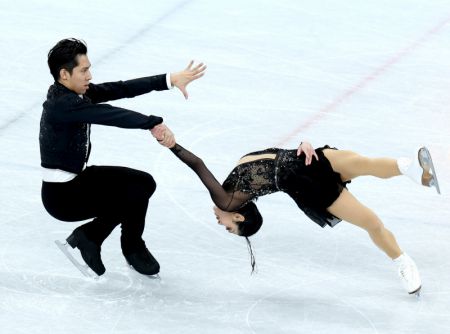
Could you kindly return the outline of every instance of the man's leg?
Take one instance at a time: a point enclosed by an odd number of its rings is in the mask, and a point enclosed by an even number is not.
[[[116,226],[120,224],[119,220],[115,218],[111,217],[97,217],[91,221],[80,226],[79,228],[82,228],[90,240],[94,241],[97,245],[101,246],[104,240],[109,236]]]
[[[103,206],[100,199],[89,197],[97,188],[94,182],[88,182],[90,178],[86,178],[79,175],[77,178],[69,182],[61,183],[51,183],[43,182],[42,191],[42,200],[47,211],[54,217],[63,221],[79,221],[104,215]],[[69,245],[80,250],[81,255],[86,263],[97,275],[101,275],[105,272],[105,268],[101,259],[101,245],[106,238],[118,223],[116,220],[99,217],[90,222],[80,226],[74,230],[72,234],[67,238]]]
[[[96,176],[96,182],[102,185],[100,193],[96,196],[103,196],[101,201],[105,207],[108,216],[113,217],[121,223],[122,231],[121,240],[122,252],[129,263],[140,273],[150,275],[156,274],[159,270],[159,264],[154,258],[148,250],[142,237],[145,226],[145,221],[149,199],[156,189],[156,184],[153,178],[150,174],[140,171],[124,167],[92,166],[92,171]],[[108,232],[107,228],[109,223],[103,227],[94,221],[85,226],[96,232],[93,234],[100,235]]]
[[[112,166],[90,166],[79,177],[78,182],[83,184],[82,190],[77,194],[79,205],[78,216],[86,220],[88,216],[97,218],[92,221],[81,226],[92,239],[101,244],[111,232],[118,224],[122,224],[122,234],[125,240],[129,240],[130,244],[140,240],[145,226],[145,218],[149,199],[154,192],[156,187],[155,181],[150,174],[129,168]]]
[[[152,262],[152,269],[145,272],[155,272],[157,262],[149,254],[142,237],[145,225],[145,218],[149,198],[155,190],[156,185],[152,177],[147,173],[123,167],[103,166],[90,166],[70,182],[58,184],[44,182],[42,190],[42,198],[47,211],[56,218],[65,221],[78,221],[96,217],[94,220],[78,227],[69,237],[71,246],[79,248],[87,264],[99,275],[103,274],[105,270],[100,257],[100,246],[106,238],[118,224],[122,222],[122,247],[125,256],[135,253],[143,254],[148,263]]]

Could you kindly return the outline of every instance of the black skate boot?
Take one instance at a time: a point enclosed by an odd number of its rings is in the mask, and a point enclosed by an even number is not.
[[[136,271],[144,275],[154,275],[159,274],[160,266],[156,259],[152,255],[143,242],[142,245],[135,250],[127,254],[123,253],[129,265],[133,267]]]
[[[93,242],[88,239],[86,235],[81,229],[78,228],[73,231],[73,233],[66,239],[68,244],[73,248],[77,247],[80,251],[82,257],[85,262],[96,274],[100,276],[104,274],[106,270],[102,262],[100,254],[101,250],[100,246]]]

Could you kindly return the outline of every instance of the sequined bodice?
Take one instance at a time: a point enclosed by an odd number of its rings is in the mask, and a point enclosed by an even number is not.
[[[289,161],[295,159],[295,155],[296,150],[285,150],[276,148],[272,148],[261,151],[248,154],[245,157],[266,154],[274,156],[274,158],[265,158],[254,160],[240,164],[236,167],[233,170],[222,185],[218,182],[200,158],[195,155],[177,143],[171,150],[176,156],[194,170],[208,190],[214,203],[221,209],[227,211],[232,211],[236,210],[252,199],[282,190],[277,183],[285,179],[280,177],[289,167]]]
[[[333,171],[331,165],[321,151],[331,147],[327,146],[316,149],[322,163],[317,162],[315,169],[305,163],[304,154],[297,156],[297,150],[288,150],[273,148],[251,153],[243,157],[240,164],[234,168],[222,185],[218,182],[200,158],[178,144],[170,149],[178,158],[189,166],[199,177],[209,192],[212,200],[220,209],[231,212],[237,210],[254,198],[279,191],[283,191],[293,198],[297,204],[305,213],[310,218],[321,226],[329,225],[333,226],[341,220],[329,213],[326,209],[330,203],[320,204],[318,206],[316,202],[322,202],[320,196],[329,195],[326,191],[330,190],[338,194],[345,186],[339,174]],[[314,181],[320,180],[325,191],[320,192],[315,188]],[[307,199],[309,195],[313,199]]]
[[[273,193],[278,191],[276,179],[276,170],[278,153],[282,150],[277,148],[271,148],[263,151],[254,152],[250,153],[245,156],[256,156],[269,153],[277,154],[275,158],[268,158],[258,159],[253,161],[242,163],[235,167],[223,183],[223,187],[227,192],[240,191],[252,195],[252,197],[257,197]]]

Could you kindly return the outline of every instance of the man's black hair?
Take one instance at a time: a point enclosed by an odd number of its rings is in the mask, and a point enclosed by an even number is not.
[[[87,55],[87,46],[85,42],[74,38],[70,38],[68,39],[64,39],[60,41],[49,51],[48,56],[48,65],[51,73],[56,82],[60,77],[60,69],[66,69],[71,75],[73,70],[78,64],[78,55]]]

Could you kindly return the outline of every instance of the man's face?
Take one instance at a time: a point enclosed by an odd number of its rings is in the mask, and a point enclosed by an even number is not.
[[[88,55],[77,55],[78,65],[73,70],[71,75],[67,70],[63,69],[60,72],[60,77],[59,82],[69,89],[79,94],[85,94],[87,89],[89,88],[89,82],[92,78],[91,74],[89,69],[91,65],[87,56]]]

